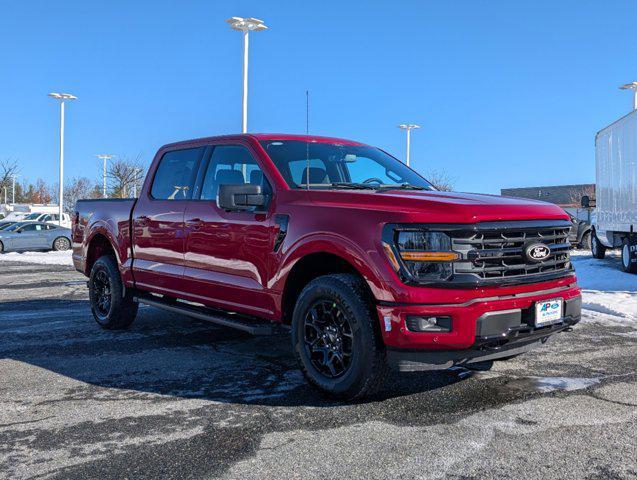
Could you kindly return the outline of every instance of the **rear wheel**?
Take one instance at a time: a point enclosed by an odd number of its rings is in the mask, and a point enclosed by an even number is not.
[[[138,309],[138,304],[133,301],[132,293],[124,288],[115,258],[111,256],[102,256],[96,261],[91,270],[89,282],[89,298],[94,319],[103,329],[124,329],[130,326],[135,319]]]
[[[381,337],[379,323],[362,278],[349,274],[337,274],[318,277],[309,283],[300,294],[293,313],[292,330],[292,344],[299,366],[309,383],[326,395],[346,400],[354,400],[376,393],[383,384],[389,370]]]
[[[637,262],[631,262],[630,245],[630,241],[626,238],[623,243],[622,250],[621,261],[622,259],[622,267],[623,271],[630,273],[637,273]]]
[[[68,250],[71,248],[71,244],[69,240],[65,237],[59,237],[54,240],[54,241],[52,246],[53,250],[58,251]]]
[[[593,257],[597,259],[603,259],[605,256],[606,248],[598,239],[595,231],[593,231],[591,235],[591,252]]]

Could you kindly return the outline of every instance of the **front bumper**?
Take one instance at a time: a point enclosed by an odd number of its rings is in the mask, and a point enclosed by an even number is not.
[[[447,368],[452,365],[486,360],[518,354],[531,348],[554,334],[566,330],[581,319],[581,294],[576,284],[568,286],[502,297],[472,299],[458,304],[393,305],[381,304],[377,306],[380,324],[390,363],[401,368],[400,364],[419,363]],[[562,297],[565,306],[562,319],[555,324],[538,328],[533,326],[533,310],[536,302]],[[413,332],[406,327],[406,318],[411,315],[428,316],[449,316],[452,320],[451,332]]]

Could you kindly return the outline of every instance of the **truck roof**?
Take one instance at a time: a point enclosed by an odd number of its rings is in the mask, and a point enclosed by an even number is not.
[[[215,136],[205,137],[176,142],[165,145],[161,148],[169,147],[173,147],[181,145],[186,145],[197,142],[204,142],[209,141],[234,139],[238,140],[243,139],[252,138],[258,141],[279,140],[307,141],[319,143],[333,143],[354,146],[362,146],[366,144],[350,140],[333,137],[329,137],[310,135],[289,134],[275,133],[248,133],[244,134],[234,134]]]

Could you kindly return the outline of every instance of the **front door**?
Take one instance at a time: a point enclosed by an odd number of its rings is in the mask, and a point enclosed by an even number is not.
[[[183,294],[184,253],[185,241],[184,216],[186,204],[191,197],[198,167],[205,151],[205,147],[172,150],[164,153],[157,165],[152,182],[143,194],[139,198],[133,213],[133,273],[136,285],[142,289],[177,297]]]
[[[14,248],[19,250],[38,249],[47,248],[47,239],[45,225],[36,223],[26,225],[19,230],[19,234],[14,237]]]
[[[274,312],[274,304],[268,292],[267,283],[268,274],[267,260],[272,250],[274,237],[272,217],[268,207],[272,204],[272,191],[269,182],[249,149],[242,145],[216,145],[202,170],[200,194],[186,204],[185,223],[187,231],[184,278],[191,299],[217,307],[267,317]],[[219,208],[216,200],[220,184],[240,184],[244,183],[260,184],[271,200],[263,211],[251,211],[229,212]]]

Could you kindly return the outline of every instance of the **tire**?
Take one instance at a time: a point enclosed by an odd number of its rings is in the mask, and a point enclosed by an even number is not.
[[[593,257],[597,259],[604,259],[606,251],[606,247],[601,243],[597,237],[596,232],[593,230],[591,233],[591,252]]]
[[[318,277],[310,282],[301,292],[294,308],[291,333],[293,350],[301,370],[308,382],[326,396],[350,401],[373,395],[381,388],[389,372],[384,346],[381,338],[380,325],[370,296],[362,279],[353,274],[336,274]],[[331,358],[331,367],[320,363]]]
[[[592,240],[591,231],[587,231],[582,237],[579,246],[580,249],[587,250],[591,250],[591,244]]]
[[[59,237],[54,240],[54,241],[52,245],[52,249],[56,251],[61,251],[68,250],[71,248],[71,244],[67,237]]]
[[[0,253],[4,253],[4,246],[2,242],[0,240]]]
[[[113,256],[107,255],[99,258],[92,267],[88,284],[91,309],[95,321],[103,328],[108,330],[125,329],[131,325],[137,316],[138,304],[134,302],[131,292],[126,290],[122,282],[116,261]]]
[[[629,249],[630,243],[628,239],[624,239],[621,258],[622,269],[624,272],[636,274],[637,272],[637,263],[630,263],[630,253]]]

